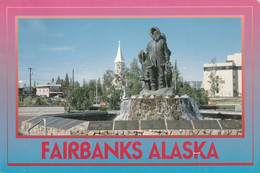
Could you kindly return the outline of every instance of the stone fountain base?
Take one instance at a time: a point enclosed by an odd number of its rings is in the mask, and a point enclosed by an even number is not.
[[[172,95],[140,95],[135,96],[128,99],[123,100],[121,104],[120,114],[116,118],[116,120],[173,120],[200,120],[204,118],[199,114],[199,110],[194,100],[190,97],[185,95],[185,96],[180,97]]]
[[[145,89],[140,92],[140,95],[145,95],[147,96],[156,95],[167,96],[165,95],[169,96],[173,96],[174,95],[174,91],[173,88],[162,88],[164,89],[155,90],[157,91],[145,90]]]
[[[158,120],[154,121],[148,120],[143,120],[115,121],[117,120],[109,121],[86,121],[78,120],[62,117],[55,117],[55,115],[44,115],[28,120],[22,122],[20,133],[24,135],[28,135],[28,129],[34,125],[40,119],[45,118],[47,123],[47,127],[46,131],[48,136],[71,135],[82,136],[111,136],[118,135],[122,136],[141,135],[145,136],[150,135],[170,135],[174,136],[185,135],[237,135],[242,135],[242,124],[241,120],[203,120],[205,121],[193,120],[189,121],[185,120],[181,121],[169,120]],[[44,135],[44,128],[41,123],[31,130],[30,135]]]

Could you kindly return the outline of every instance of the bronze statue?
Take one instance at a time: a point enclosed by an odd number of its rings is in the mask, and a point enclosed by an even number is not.
[[[173,67],[170,61],[169,62],[169,57],[166,58],[165,69],[165,77],[166,87],[169,88],[171,87],[172,81],[172,71]]]
[[[147,90],[151,90],[150,80],[150,76],[149,71],[150,63],[147,57],[147,56],[144,51],[141,51],[138,56],[139,60],[140,64],[141,62],[142,68],[141,67],[142,71],[141,80],[144,81],[144,89]]]
[[[162,33],[160,31],[157,27],[152,27],[150,30],[150,34],[152,38],[152,40],[148,43],[147,47],[146,52],[142,51],[139,54],[139,60],[142,65],[142,79],[144,82],[144,89],[149,90],[155,91],[159,89],[162,89],[167,87],[171,87],[172,74],[171,70],[172,66],[169,60],[170,59],[171,51],[168,49],[166,41],[166,36]]]

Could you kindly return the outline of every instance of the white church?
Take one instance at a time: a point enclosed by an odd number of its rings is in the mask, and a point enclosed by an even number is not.
[[[124,70],[125,66],[125,62],[122,54],[120,42],[119,40],[119,43],[116,57],[114,61],[115,65],[115,74],[120,75],[124,72],[125,68]]]
[[[121,79],[122,79],[124,71],[125,71],[125,61],[123,57],[121,48],[120,41],[119,41],[117,53],[116,57],[114,61],[115,65],[115,69],[114,74],[115,74],[115,78],[113,82],[113,85],[118,89],[123,89],[124,91],[124,87]]]

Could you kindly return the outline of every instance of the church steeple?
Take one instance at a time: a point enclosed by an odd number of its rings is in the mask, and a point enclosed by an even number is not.
[[[120,44],[120,41],[119,41],[117,54],[115,60],[114,59],[115,67],[115,73],[114,71],[115,77],[113,81],[113,85],[114,85],[116,89],[119,89],[125,92],[125,86],[123,86],[123,76],[125,68],[125,62],[123,58]],[[120,93],[122,94],[124,93]],[[122,95],[121,96],[122,99]]]
[[[124,69],[125,62],[122,54],[121,48],[120,41],[119,42],[118,49],[116,57],[114,61],[115,65],[115,74],[120,75],[121,75]]]
[[[124,60],[122,54],[120,43],[120,41],[118,41],[119,43],[118,48],[117,55],[114,62],[116,63],[119,62],[124,62]]]

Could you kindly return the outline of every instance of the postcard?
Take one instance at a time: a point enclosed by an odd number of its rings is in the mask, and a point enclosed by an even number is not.
[[[0,51],[1,55],[1,113],[0,172],[78,172],[82,171],[101,172],[133,172],[184,171],[201,172],[259,172],[259,139],[257,122],[259,122],[257,75],[259,63],[257,57],[259,53],[259,9],[260,1],[240,2],[235,1],[221,2],[212,0],[192,2],[172,1],[92,1],[41,1],[35,2],[30,1],[0,1],[1,43]]]

